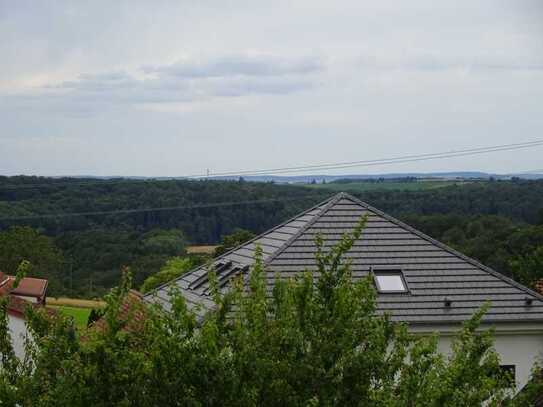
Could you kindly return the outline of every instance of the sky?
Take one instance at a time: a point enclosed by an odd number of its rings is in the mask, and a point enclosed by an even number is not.
[[[0,174],[173,176],[376,159],[530,141],[543,138],[543,2],[539,0],[477,0],[343,1],[295,0],[98,1],[93,2],[0,0]],[[476,170],[500,173],[543,169],[543,146],[529,149],[431,161],[348,169],[349,173]]]

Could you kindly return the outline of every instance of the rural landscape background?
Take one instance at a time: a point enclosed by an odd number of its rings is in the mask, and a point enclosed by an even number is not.
[[[369,0],[207,1],[138,0],[90,1],[0,0],[0,406],[218,406],[222,407],[299,406],[543,406],[543,0],[373,1]]]
[[[18,176],[0,178],[0,269],[13,273],[21,259],[29,259],[33,265],[33,274],[50,280],[50,296],[93,298],[101,296],[119,282],[121,266],[131,267],[135,288],[140,288],[146,279],[169,266],[180,273],[206,261],[214,254],[212,249],[187,253],[187,247],[226,243],[227,249],[282,222],[340,190],[345,191],[425,232],[506,275],[527,284],[543,276],[541,247],[543,243],[543,180],[441,179],[424,180],[411,177],[403,178],[362,180],[342,179],[324,183],[315,180],[306,184],[282,184],[270,182],[249,182],[243,179],[227,181],[205,180],[141,180],[117,179],[51,178]]]

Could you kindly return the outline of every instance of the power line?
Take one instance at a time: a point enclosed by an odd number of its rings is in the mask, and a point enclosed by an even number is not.
[[[306,196],[287,198],[274,198],[254,200],[238,201],[225,202],[206,204],[201,204],[185,206],[162,207],[148,208],[124,209],[105,211],[97,211],[70,213],[61,213],[5,217],[0,218],[0,222],[7,221],[33,220],[38,219],[61,218],[68,217],[91,216],[140,213],[149,212],[153,212],[179,210],[187,210],[213,208],[226,207],[242,205],[250,205],[275,202],[283,202],[308,199],[319,197],[315,195],[306,195]]]
[[[168,181],[173,182],[185,179],[202,179],[231,176],[270,175],[305,172],[319,170],[328,170],[386,165],[442,159],[507,151],[537,147],[543,145],[543,140],[536,140],[527,142],[507,144],[483,147],[447,151],[443,152],[400,156],[389,158],[344,162],[317,164],[263,169],[249,170],[227,171],[211,173],[207,170],[205,174],[196,174],[165,180],[155,179],[135,180],[127,178],[121,179],[97,181],[71,182],[62,182],[43,184],[34,184],[7,186],[0,186],[0,188],[11,190],[61,186],[65,185],[67,186],[108,185],[120,183],[132,183],[136,182],[147,183],[166,182]]]
[[[384,165],[420,161],[457,157],[489,153],[493,152],[506,151],[543,146],[543,140],[535,140],[529,142],[517,143],[467,149],[446,151],[447,152],[420,154],[378,159],[335,163],[308,165],[287,167],[273,168],[262,170],[244,170],[238,171],[216,172],[210,175],[204,174],[189,175],[187,178],[209,178],[227,176],[250,175],[271,175],[281,173],[303,172],[308,171],[337,169],[368,166]]]

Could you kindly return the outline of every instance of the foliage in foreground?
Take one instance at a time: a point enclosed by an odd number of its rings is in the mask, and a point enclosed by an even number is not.
[[[164,313],[156,308],[145,310],[147,317],[141,329],[126,329],[129,318],[118,312],[128,292],[129,276],[108,296],[103,329],[91,330],[85,338],[78,338],[72,322],[61,316],[50,320],[38,312],[27,312],[35,341],[27,341],[27,357],[20,362],[14,357],[7,334],[5,302],[1,305],[0,332],[0,384],[1,406],[157,406],[331,406],[348,405],[371,406],[457,406],[496,405],[508,403],[507,379],[500,373],[498,355],[492,350],[492,332],[477,330],[484,310],[474,315],[457,337],[450,358],[437,352],[437,338],[414,338],[408,334],[405,326],[394,324],[385,316],[375,315],[375,292],[369,279],[353,283],[348,262],[342,261],[342,257],[362,231],[362,226],[327,253],[321,240],[317,240],[320,278],[315,281],[310,273],[291,281],[277,281],[272,293],[267,292],[264,270],[260,254],[248,280],[238,279],[231,291],[225,295],[219,293],[214,275],[210,273],[217,308],[201,319],[188,309],[179,293],[172,292],[173,305],[170,313]]]

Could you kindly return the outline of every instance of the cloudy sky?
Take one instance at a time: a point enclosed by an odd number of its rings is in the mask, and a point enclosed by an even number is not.
[[[352,161],[437,152],[543,139],[543,2],[539,0],[486,0],[334,1],[233,1],[95,1],[91,2],[0,0],[0,174],[66,175],[70,174],[175,176],[200,173]],[[505,172],[543,169],[543,146],[525,150],[443,160],[349,169],[348,173],[469,170]]]

